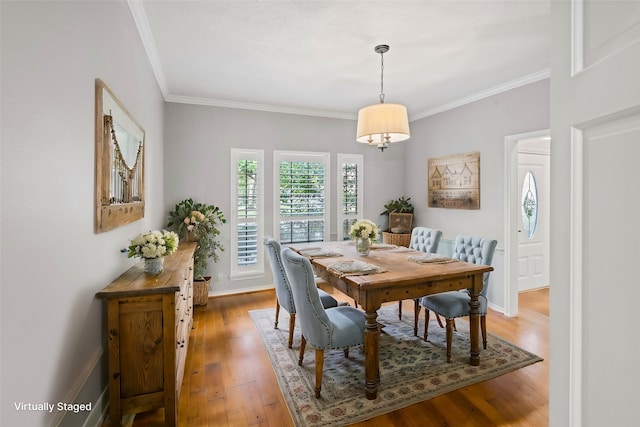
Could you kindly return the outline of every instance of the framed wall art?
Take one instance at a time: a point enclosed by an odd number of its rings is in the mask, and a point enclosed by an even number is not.
[[[480,209],[480,152],[467,153],[451,155],[428,159],[428,206],[433,207],[457,209]]]
[[[145,131],[134,119],[103,81],[96,79],[95,86],[95,232],[101,233],[143,218],[145,206],[144,187],[144,149]]]

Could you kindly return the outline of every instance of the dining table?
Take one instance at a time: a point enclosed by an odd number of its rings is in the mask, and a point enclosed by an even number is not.
[[[377,397],[378,385],[385,378],[380,378],[379,363],[379,351],[380,329],[377,319],[377,312],[383,303],[408,299],[416,299],[436,293],[468,289],[470,296],[469,330],[470,336],[470,365],[478,366],[480,362],[479,337],[480,318],[478,297],[483,287],[483,276],[494,269],[490,266],[469,263],[434,254],[426,254],[405,247],[379,243],[374,243],[368,255],[362,256],[357,253],[354,241],[332,241],[291,244],[286,245],[310,260],[314,273],[338,290],[352,298],[363,309],[365,318],[364,345],[365,371],[365,394],[367,399],[372,400]]]

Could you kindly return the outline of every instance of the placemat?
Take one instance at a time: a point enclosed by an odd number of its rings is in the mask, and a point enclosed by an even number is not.
[[[383,268],[372,264],[361,261],[354,260],[350,261],[344,261],[333,263],[327,266],[327,269],[336,272],[341,277],[349,276],[366,275],[382,273],[388,271]]]
[[[429,263],[437,263],[441,264],[453,262],[456,262],[457,260],[438,254],[427,253],[423,253],[418,255],[408,255],[407,259],[414,262],[422,264]]]

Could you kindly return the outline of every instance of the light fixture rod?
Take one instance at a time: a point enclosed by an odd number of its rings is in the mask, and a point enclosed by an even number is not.
[[[384,85],[383,81],[384,75],[384,53],[388,52],[389,50],[389,46],[387,45],[378,45],[374,48],[375,52],[380,54],[381,58],[381,84],[380,82],[381,88],[379,97],[380,99],[380,103],[384,103],[384,97],[385,99],[384,90]]]

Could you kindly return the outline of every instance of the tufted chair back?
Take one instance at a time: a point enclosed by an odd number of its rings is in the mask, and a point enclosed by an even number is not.
[[[270,238],[265,238],[264,245],[267,249],[271,265],[278,303],[288,312],[292,315],[296,313],[294,301],[289,282],[284,269],[281,258],[281,246],[279,242]]]
[[[456,238],[452,258],[467,262],[474,264],[491,265],[497,242],[496,240],[490,240],[480,237],[464,235],[458,235]],[[488,284],[489,273],[484,274],[483,288],[481,295],[485,297],[488,289],[487,282]]]
[[[309,342],[315,349],[316,354],[315,363],[316,382],[315,389],[315,398],[320,397],[324,359],[324,350],[343,349],[347,358],[349,346],[362,345],[364,341],[365,318],[363,312],[349,306],[341,306],[325,309],[321,301],[315,282],[311,262],[306,258],[287,248],[282,250],[282,262],[289,280],[300,320],[301,338],[299,365],[302,366],[306,343]]]
[[[411,239],[409,247],[422,252],[431,253],[436,253],[438,248],[439,242],[443,233],[439,230],[423,227],[415,227],[412,232]]]
[[[332,326],[321,302],[315,282],[312,268],[309,260],[287,248],[282,253],[283,261],[287,274],[291,279],[293,296],[296,302],[300,307],[300,311],[298,317],[303,334],[306,340],[316,348],[327,349],[331,348]]]

